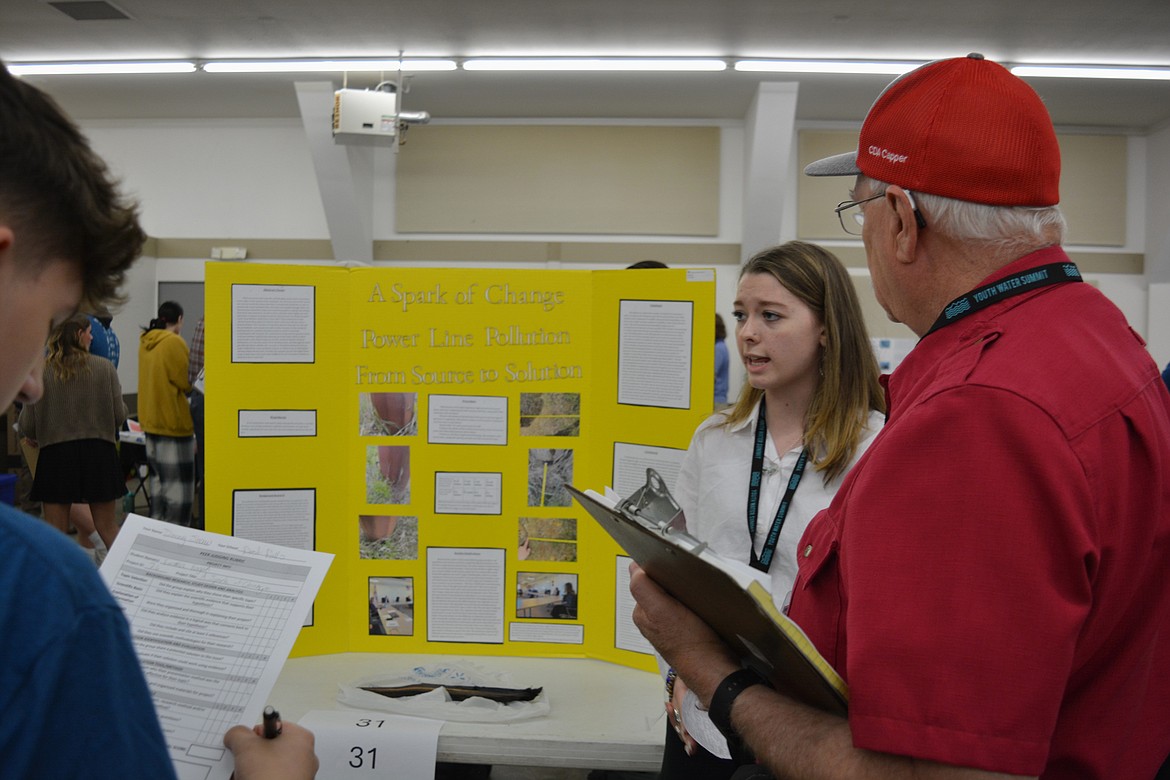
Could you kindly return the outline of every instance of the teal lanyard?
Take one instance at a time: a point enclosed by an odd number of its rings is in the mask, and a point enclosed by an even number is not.
[[[790,477],[786,491],[777,511],[774,521],[759,555],[755,551],[755,537],[763,470],[763,461],[767,438],[767,430],[764,399],[761,397],[757,423],[748,495],[747,512],[747,522],[749,533],[750,566],[767,573],[770,568],[783,526],[797,488],[802,478],[808,459],[808,447],[803,448]]]

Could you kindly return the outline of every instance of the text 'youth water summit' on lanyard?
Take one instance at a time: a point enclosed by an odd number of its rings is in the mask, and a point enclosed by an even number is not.
[[[795,493],[803,475],[808,459],[808,447],[803,448],[789,479],[787,489],[781,501],[771,528],[758,556],[755,551],[755,537],[763,471],[763,461],[767,438],[767,430],[764,400],[761,396],[755,434],[755,439],[749,485],[747,507],[747,523],[749,532],[750,566],[767,573],[772,562],[779,537]]]
[[[943,312],[924,336],[980,310],[1010,297],[1043,287],[1058,284],[1084,281],[1078,269],[1072,262],[1050,264],[1031,268],[971,291],[955,299],[944,308]]]

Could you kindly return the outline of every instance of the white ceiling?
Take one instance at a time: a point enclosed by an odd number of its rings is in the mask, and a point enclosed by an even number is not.
[[[929,59],[978,51],[1001,62],[1071,62],[1170,66],[1170,0],[786,0],[110,0],[129,20],[76,21],[45,0],[1,0],[0,5],[0,57],[10,61],[177,58],[272,57],[444,57],[557,55]],[[455,71],[417,74],[410,79],[403,109],[429,111],[434,118],[648,118],[743,119],[760,81],[799,81],[798,119],[858,121],[890,76],[801,76],[728,72],[700,74],[516,74]],[[196,73],[186,75],[30,77],[78,118],[298,117],[293,81],[331,79],[328,74],[247,75]],[[1145,131],[1170,121],[1170,82],[1033,79],[1058,125]],[[350,87],[373,86],[377,77],[350,75]]]

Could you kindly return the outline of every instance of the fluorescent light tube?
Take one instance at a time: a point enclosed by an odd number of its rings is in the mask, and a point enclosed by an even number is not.
[[[65,62],[43,63],[9,63],[8,70],[16,76],[55,75],[126,74],[149,74],[190,73],[196,71],[196,66],[193,62],[183,61],[166,61],[162,62]]]
[[[1146,80],[1170,80],[1170,68],[1148,68],[1128,66],[1072,66],[1050,65],[1022,65],[1010,68],[1013,74],[1020,77],[1047,77]]]
[[[641,72],[648,71],[716,72],[726,70],[726,62],[718,59],[668,58],[478,58],[465,60],[462,65],[465,71],[543,71],[548,72],[581,71]]]
[[[234,61],[218,60],[208,61],[203,64],[203,71],[211,73],[271,73],[294,72],[347,72],[414,71],[451,71],[456,69],[456,63],[451,60],[397,60],[338,59],[336,60],[242,60]]]
[[[924,62],[862,61],[773,60],[740,60],[735,63],[734,70],[744,72],[775,72],[837,74],[868,74],[899,75],[919,67]]]

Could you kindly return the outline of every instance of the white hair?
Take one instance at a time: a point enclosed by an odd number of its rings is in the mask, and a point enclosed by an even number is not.
[[[985,245],[989,251],[1009,253],[1018,256],[1045,246],[1062,243],[1065,235],[1066,223],[1058,206],[1041,207],[995,206],[969,202],[912,190],[914,198],[929,228],[957,240]],[[888,184],[861,175],[861,180],[870,182],[872,192],[885,189]]]

